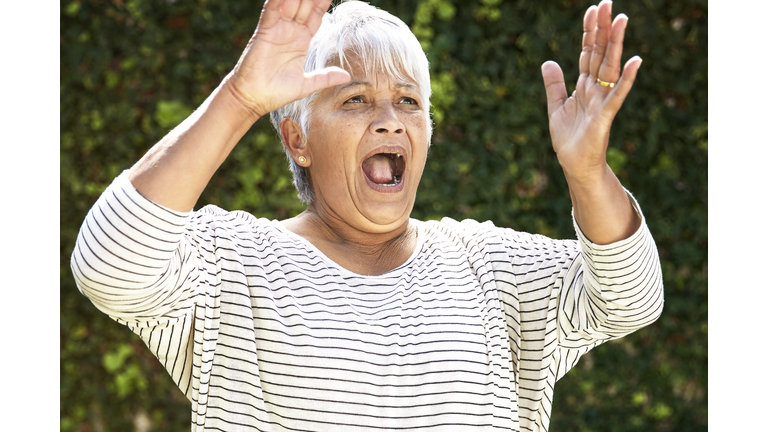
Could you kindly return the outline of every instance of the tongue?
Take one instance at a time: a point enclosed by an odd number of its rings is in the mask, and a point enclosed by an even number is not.
[[[378,184],[390,184],[393,182],[394,162],[391,158],[382,154],[377,154],[365,160],[362,165],[363,170],[370,180]]]

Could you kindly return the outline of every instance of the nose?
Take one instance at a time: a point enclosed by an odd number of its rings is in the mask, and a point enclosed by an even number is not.
[[[397,134],[401,134],[405,132],[405,127],[404,125],[397,116],[394,106],[390,103],[383,103],[377,105],[374,119],[371,123],[370,128],[371,132],[375,134],[387,134],[392,133]]]

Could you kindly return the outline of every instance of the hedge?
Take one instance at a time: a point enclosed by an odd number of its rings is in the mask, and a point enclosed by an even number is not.
[[[76,289],[68,264],[77,233],[87,211],[107,185],[204,100],[236,62],[258,22],[262,2],[197,0],[78,0],[61,3],[60,189],[61,233],[60,243],[61,335],[60,425],[62,431],[190,430],[190,405],[139,338],[95,309]],[[607,162],[640,203],[661,253],[666,295],[665,312],[656,323],[629,336],[596,348],[557,384],[550,431],[706,431],[707,427],[707,2],[703,0],[630,0],[614,2],[613,10],[630,16],[623,60],[638,53],[644,60],[633,90],[614,122]],[[557,238],[574,238],[567,187],[550,142],[540,64],[554,59],[563,67],[570,92],[576,80],[583,14],[590,3],[577,0],[553,0],[545,2],[488,0],[379,0],[370,2],[401,17],[419,37],[431,63],[435,136],[412,216],[419,218],[471,218]],[[198,205],[215,204],[230,210],[243,209],[263,217],[283,219],[302,211],[278,139],[265,118],[253,126],[204,191]]]

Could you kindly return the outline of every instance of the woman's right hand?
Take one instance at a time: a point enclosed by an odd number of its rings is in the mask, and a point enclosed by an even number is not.
[[[328,67],[305,74],[304,67],[310,41],[322,23],[322,18],[332,0],[267,0],[264,5],[258,26],[226,84],[246,110],[260,117],[291,102],[301,99],[319,90],[348,82],[351,78],[347,72],[337,67]]]
[[[339,68],[331,67],[305,74],[304,65],[310,42],[320,25],[331,0],[268,0],[265,4],[257,29],[235,68],[204,103],[151,149],[130,169],[129,180],[140,193],[154,202],[181,212],[190,211],[215,172],[256,120],[272,111],[324,88],[341,84],[351,80],[349,73]]]

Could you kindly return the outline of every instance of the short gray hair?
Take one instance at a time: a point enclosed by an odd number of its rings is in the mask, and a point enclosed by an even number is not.
[[[397,80],[411,79],[417,84],[427,115],[427,138],[431,141],[432,123],[428,108],[431,91],[428,62],[425,54],[415,36],[403,21],[387,12],[360,1],[344,1],[333,8],[332,12],[324,15],[322,24],[310,43],[304,70],[309,72],[323,68],[337,61],[341,68],[349,67],[349,63],[346,59],[346,54],[351,53],[361,62],[366,75],[373,75],[377,72],[383,72]],[[284,118],[290,118],[300,125],[304,141],[308,138],[309,119],[312,105],[318,94],[317,92],[307,97],[291,103],[270,113],[270,121],[281,138],[280,125]],[[297,164],[285,148],[299,199],[310,205],[314,199],[314,193],[307,169]]]

